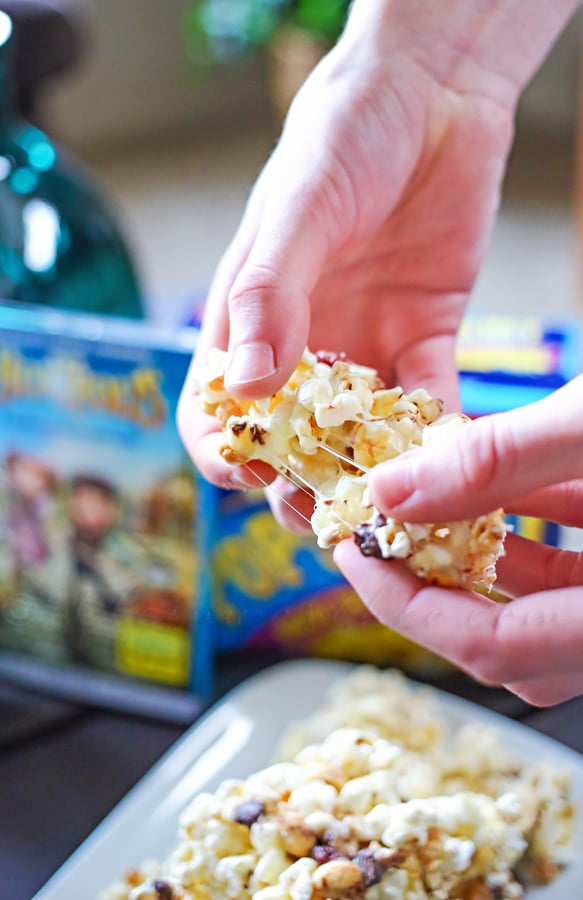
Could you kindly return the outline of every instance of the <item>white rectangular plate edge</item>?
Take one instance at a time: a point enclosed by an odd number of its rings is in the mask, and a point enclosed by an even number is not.
[[[351,664],[322,660],[296,660],[278,664],[245,681],[216,705],[176,743],[108,816],[32,900],[90,900],[128,869],[148,858],[162,858],[175,837],[179,814],[191,797],[202,790],[214,790],[224,778],[244,776],[270,763],[279,736],[291,721],[304,718],[314,710],[331,683],[351,668]],[[495,727],[519,756],[525,760],[546,759],[569,769],[573,775],[574,799],[579,811],[579,824],[576,842],[577,860],[552,885],[527,891],[528,900],[574,900],[583,894],[583,757],[575,751],[523,725],[470,702],[435,689],[435,695],[440,709],[455,726],[471,720]]]

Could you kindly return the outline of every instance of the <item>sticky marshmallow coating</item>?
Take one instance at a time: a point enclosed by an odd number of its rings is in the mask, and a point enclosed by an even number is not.
[[[446,900],[463,897],[478,900],[511,900],[525,895],[516,871],[528,883],[547,883],[568,863],[574,821],[567,774],[543,763],[529,767],[514,759],[493,730],[471,723],[453,734],[436,707],[430,691],[418,692],[396,673],[381,673],[363,666],[337,684],[324,707],[305,723],[307,741],[316,728],[321,733],[323,720],[347,722],[318,741],[298,747],[296,730],[294,758],[280,761],[244,779],[225,780],[215,793],[200,793],[181,815],[177,840],[168,858],[157,866],[150,862],[141,883],[138,869],[103,894],[101,900],[309,900]]]
[[[231,464],[244,464],[256,459],[263,461],[313,494],[315,503],[311,524],[321,547],[327,548],[352,535],[364,555],[387,559],[401,558],[416,575],[443,586],[471,588],[479,583],[490,589],[496,578],[496,560],[502,553],[506,529],[501,509],[468,521],[413,524],[381,516],[370,500],[367,487],[370,468],[410,450],[446,439],[458,428],[470,421],[462,414],[442,415],[442,403],[420,388],[407,395],[399,387],[385,388],[376,370],[324,354],[306,353],[287,384],[273,396],[255,401],[241,401],[230,396],[224,384],[226,352],[211,350],[206,369],[194,383],[203,409],[220,420],[226,440],[220,454]]]

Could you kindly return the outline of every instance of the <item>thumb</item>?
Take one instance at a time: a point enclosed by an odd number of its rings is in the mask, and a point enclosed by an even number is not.
[[[536,489],[583,475],[583,432],[581,426],[583,407],[583,376],[579,376],[564,387],[539,402],[512,411],[483,418],[451,431],[447,430],[434,443],[377,466],[370,474],[370,493],[372,501],[382,512],[402,521],[451,521],[469,518],[508,504]]]
[[[231,392],[243,398],[265,396],[279,389],[293,372],[308,341],[310,321],[310,295],[331,252],[344,238],[342,226],[329,214],[323,174],[316,173],[309,184],[288,184],[282,197],[282,168],[275,167],[273,171],[274,194],[265,208],[262,221],[248,256],[229,293],[229,340],[226,385]]]

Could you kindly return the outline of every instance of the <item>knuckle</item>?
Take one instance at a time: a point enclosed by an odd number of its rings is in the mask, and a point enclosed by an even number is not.
[[[504,680],[503,662],[499,658],[497,652],[490,650],[478,656],[470,656],[467,660],[466,667],[473,677],[481,683],[491,686],[496,686],[501,684]]]
[[[462,482],[466,488],[480,491],[486,489],[499,479],[508,480],[516,470],[518,455],[515,440],[511,429],[503,426],[500,420],[493,417],[479,420],[468,427],[472,428],[470,441],[466,439],[466,434],[461,434],[457,446],[457,461]]]
[[[303,173],[289,183],[288,190],[294,198],[291,207],[295,214],[311,229],[318,229],[320,236],[327,238],[330,245],[335,245],[347,239],[354,231],[358,217],[357,190],[351,166],[345,163],[334,150],[325,147],[319,151],[311,174],[307,176]]]
[[[320,185],[319,198],[321,215],[326,220],[336,223],[342,223],[344,233],[350,235],[354,232],[358,216],[357,189],[349,167],[345,165],[339,160],[334,160],[323,173]],[[313,199],[318,203],[318,196]]]
[[[235,281],[229,294],[228,301],[231,309],[243,307],[251,302],[254,304],[270,297],[278,290],[282,277],[275,269],[266,264],[257,264],[244,268]]]
[[[460,663],[475,679],[484,684],[492,686],[500,685],[509,679],[509,661],[513,659],[513,654],[508,652],[508,642],[505,629],[502,623],[502,614],[498,615],[493,622],[489,614],[483,614],[483,628],[480,627],[480,619],[474,617],[474,621],[470,624],[469,631],[470,636],[464,646],[461,655]]]
[[[562,507],[564,520],[566,525],[578,525],[581,521],[581,511],[583,508],[583,483],[580,479],[575,481],[565,482],[562,489]]]
[[[545,561],[544,574],[544,589],[551,590],[558,588],[576,586],[583,583],[583,552],[577,552],[559,549],[548,553]]]

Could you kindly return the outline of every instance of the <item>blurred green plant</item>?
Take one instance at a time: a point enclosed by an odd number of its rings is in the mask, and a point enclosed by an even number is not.
[[[331,46],[335,43],[342,31],[351,0],[188,0],[184,8],[183,21],[187,55],[190,61],[199,68],[219,63],[231,63],[267,46],[275,33],[282,25],[293,25]]]

